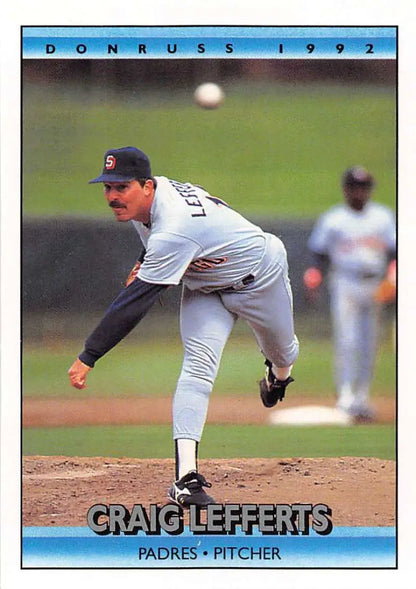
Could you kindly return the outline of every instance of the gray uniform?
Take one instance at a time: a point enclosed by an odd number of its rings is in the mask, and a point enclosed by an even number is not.
[[[336,386],[339,397],[338,404],[339,408],[353,415],[361,415],[366,411],[370,384],[372,378],[377,338],[378,316],[378,308],[374,299],[375,292],[386,271],[388,253],[394,251],[396,246],[396,232],[394,215],[390,209],[378,203],[368,202],[362,211],[357,211],[344,204],[334,206],[319,218],[309,239],[309,247],[313,253],[328,255],[330,262],[329,284],[335,348],[335,372]]]
[[[145,282],[159,284],[183,284],[180,325],[184,351],[184,359],[173,403],[173,417],[174,439],[185,438],[200,440],[207,412],[209,396],[218,370],[223,348],[237,319],[242,318],[248,322],[265,357],[279,367],[291,366],[298,356],[298,342],[294,332],[291,288],[289,283],[286,251],[282,243],[276,236],[266,233],[200,187],[171,180],[158,175],[149,226],[133,221],[147,252],[137,277]]]

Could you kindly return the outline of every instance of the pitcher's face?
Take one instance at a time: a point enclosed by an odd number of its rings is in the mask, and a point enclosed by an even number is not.
[[[154,190],[152,180],[147,180],[143,187],[137,180],[133,180],[122,182],[112,182],[104,183],[104,193],[107,203],[112,209],[117,221],[124,222],[132,220],[136,220],[144,223],[148,223],[150,219],[150,209],[153,199]]]

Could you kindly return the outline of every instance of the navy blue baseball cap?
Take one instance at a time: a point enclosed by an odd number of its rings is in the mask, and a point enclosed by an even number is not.
[[[360,166],[356,166],[347,169],[344,173],[342,177],[342,186],[358,186],[373,187],[375,183],[373,176],[368,172],[368,170]]]
[[[111,149],[106,152],[104,156],[104,163],[103,170],[101,175],[89,181],[89,183],[110,182],[124,182],[136,179],[149,178],[152,176],[150,162],[145,153],[134,147],[122,147],[124,148]]]

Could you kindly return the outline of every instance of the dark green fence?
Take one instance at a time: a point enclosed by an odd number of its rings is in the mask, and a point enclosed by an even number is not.
[[[88,312],[101,313],[122,287],[126,277],[142,249],[140,239],[131,224],[118,224],[112,221],[77,219],[63,217],[44,220],[28,219],[23,222],[22,233],[22,312]],[[302,285],[302,274],[308,263],[309,257],[306,243],[312,227],[312,220],[293,221],[252,219],[265,230],[273,233],[282,239],[287,248],[294,299],[295,310],[304,310],[306,302]],[[176,305],[180,295],[180,288],[171,288],[163,298],[167,309]]]

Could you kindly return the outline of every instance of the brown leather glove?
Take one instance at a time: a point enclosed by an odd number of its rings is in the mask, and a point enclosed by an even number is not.
[[[396,279],[396,262],[395,260],[390,263],[385,276],[379,285],[374,295],[375,301],[381,304],[386,304],[391,303],[395,301],[397,292]]]

